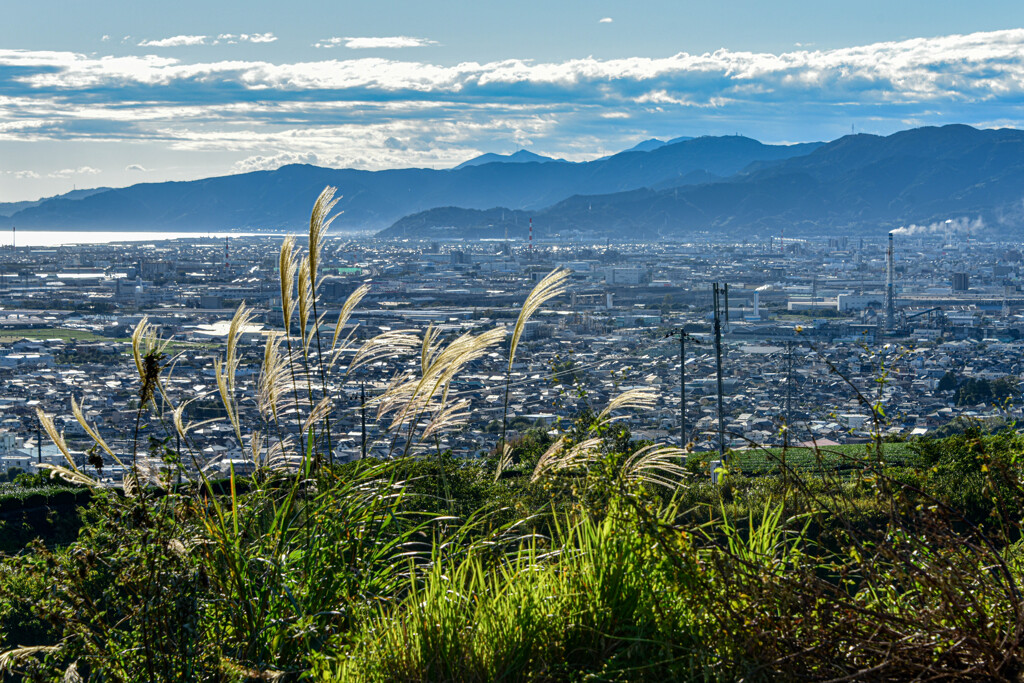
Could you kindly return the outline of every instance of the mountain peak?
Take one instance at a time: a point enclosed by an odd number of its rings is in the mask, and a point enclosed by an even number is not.
[[[482,165],[492,163],[536,163],[563,162],[564,160],[539,155],[524,149],[521,149],[511,154],[507,155],[492,153],[486,153],[462,163],[452,169],[457,170],[468,167]]]

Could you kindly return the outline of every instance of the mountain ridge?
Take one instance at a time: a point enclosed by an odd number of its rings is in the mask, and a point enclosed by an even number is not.
[[[649,188],[597,195],[575,195],[531,214],[537,236],[584,234],[594,236],[651,239],[715,233],[738,237],[772,234],[784,229],[788,235],[818,235],[842,231],[884,232],[909,223],[927,224],[953,218],[981,219],[994,229],[1019,233],[1024,223],[1024,131],[1009,129],[977,129],[961,125],[912,129],[887,136],[851,135],[818,147],[807,154],[767,164],[758,162],[729,178],[657,190]],[[380,234],[409,236],[412,225],[434,236],[483,235],[508,231],[521,238],[521,228],[504,224],[483,225],[483,216],[468,212],[450,212],[445,216],[423,214],[404,218]],[[439,221],[451,221],[446,232]]]
[[[28,229],[103,230],[167,230],[182,231],[247,229],[292,230],[308,221],[308,204],[327,184],[337,187],[341,200],[337,208],[346,213],[334,224],[341,229],[384,229],[405,215],[441,206],[459,206],[480,210],[502,205],[525,210],[540,210],[576,194],[597,194],[626,191],[651,186],[676,186],[713,176],[732,176],[755,162],[773,162],[808,153],[822,144],[768,145],[740,136],[694,138],[663,146],[648,152],[623,152],[604,159],[577,163],[487,163],[456,169],[401,169],[366,171],[293,164],[278,169],[195,180],[140,184],[101,192],[77,201],[58,197],[0,219],[0,224]]]

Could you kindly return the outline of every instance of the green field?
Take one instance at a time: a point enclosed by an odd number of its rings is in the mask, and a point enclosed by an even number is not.
[[[98,341],[105,341],[128,342],[128,338],[114,338],[103,336],[87,330],[83,330],[63,328],[42,329],[36,328],[21,328],[19,329],[5,329],[0,332],[0,343],[9,343],[25,339],[33,340],[48,339],[59,339],[89,342]]]
[[[874,444],[850,444],[846,445],[824,446],[817,450],[806,448],[793,447],[788,449],[778,448],[769,448],[734,451],[732,455],[734,465],[745,474],[754,474],[778,471],[784,461],[787,467],[804,471],[811,471],[824,468],[829,471],[858,469],[876,461],[877,457]],[[882,459],[889,465],[905,465],[912,461],[915,455],[912,443],[883,443],[882,448]]]

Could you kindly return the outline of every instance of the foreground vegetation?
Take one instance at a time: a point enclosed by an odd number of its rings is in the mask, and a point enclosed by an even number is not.
[[[392,332],[359,343],[343,372],[344,322],[365,291],[356,290],[331,334],[316,312],[317,251],[332,203],[326,193],[313,211],[308,255],[298,263],[287,240],[281,258],[284,334],[270,337],[263,352],[256,424],[241,421],[234,379],[248,310],[240,307],[215,374],[225,415],[256,466],[255,475],[212,481],[194,459],[186,408],[196,398],[170,395],[161,378],[172,368],[167,343],[143,320],[131,341],[140,384],[135,453],[114,453],[91,423],[79,399],[70,408],[102,452],[128,469],[123,488],[102,488],[74,465],[52,469],[59,490],[25,478],[4,489],[2,515],[34,513],[41,540],[13,544],[0,559],[0,673],[32,681],[281,681],[878,680],[1017,680],[1024,674],[1021,523],[1024,437],[1012,429],[986,434],[976,425],[943,440],[832,449],[753,449],[732,455],[713,486],[704,454],[633,441],[621,418],[652,403],[649,392],[629,390],[599,411],[585,411],[556,435],[536,428],[509,438],[507,409],[489,456],[458,460],[443,448],[441,436],[472,419],[468,405],[448,394],[457,372],[506,340],[504,328],[443,340],[436,330]],[[334,465],[330,422],[336,385],[361,364],[415,356],[420,372],[399,374],[373,405],[390,458]],[[562,291],[565,276],[556,272],[541,282],[527,300],[507,348],[506,388],[522,327],[533,312]],[[42,424],[62,451],[68,448],[47,414]]]

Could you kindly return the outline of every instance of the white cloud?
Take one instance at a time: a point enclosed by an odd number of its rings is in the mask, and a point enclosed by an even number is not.
[[[105,34],[105,35],[102,36],[101,39],[102,42],[106,42],[110,41],[110,35]]]
[[[279,39],[271,32],[266,33],[248,34],[235,34],[227,33],[219,34],[213,44],[217,44],[224,42],[231,44],[236,44],[242,42],[257,43],[270,43],[275,42]]]
[[[273,155],[256,155],[248,157],[235,163],[232,167],[232,171],[236,173],[244,173],[267,170],[274,170],[288,164],[301,164],[324,165],[320,161],[319,155],[313,152],[298,153],[292,152],[285,152]]]
[[[132,171],[143,172],[147,170],[144,167],[138,164],[131,164],[125,167],[125,171]]]
[[[599,20],[599,23],[613,23],[613,19],[610,17],[604,17]]]
[[[341,46],[351,49],[373,49],[388,48],[392,49],[436,45],[436,41],[420,38],[405,36],[392,36],[388,37],[334,37],[315,42],[313,47],[324,48],[329,48]]]
[[[64,178],[81,175],[93,175],[100,174],[101,170],[88,166],[84,166],[76,168],[68,168],[62,169],[48,173],[47,176],[51,178]]]
[[[142,47],[168,47],[191,46],[202,45],[206,44],[207,36],[203,35],[178,35],[172,37],[156,40],[143,40],[137,44]]]
[[[240,40],[253,43],[268,43],[275,42],[279,39],[272,33],[267,31],[267,33],[253,34],[240,34]]]

